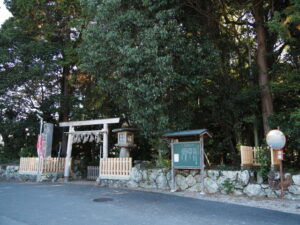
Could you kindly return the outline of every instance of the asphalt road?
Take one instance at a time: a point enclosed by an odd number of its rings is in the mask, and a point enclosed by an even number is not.
[[[300,215],[284,213],[270,210],[248,207],[216,202],[156,193],[136,191],[132,190],[101,188],[97,186],[93,186],[62,184],[44,184],[24,183],[0,182],[0,225],[193,225],[273,225],[300,225]],[[95,202],[94,199],[100,199],[100,202]]]

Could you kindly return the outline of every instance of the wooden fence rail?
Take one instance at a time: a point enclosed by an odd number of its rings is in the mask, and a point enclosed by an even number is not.
[[[40,172],[43,173],[62,173],[64,172],[65,162],[65,158],[53,158],[49,157],[40,160]],[[38,161],[39,161],[37,157],[21,157],[20,160],[20,167],[19,171],[22,173],[37,173],[38,167]]]
[[[100,178],[115,179],[128,179],[130,175],[130,172],[132,168],[132,158],[101,158],[100,161],[100,169],[99,174],[100,172]]]
[[[259,150],[259,148],[252,147],[248,146],[242,146],[240,147],[241,153],[241,166],[259,166],[257,153]],[[277,166],[281,163],[280,162],[278,159],[277,153],[275,150],[271,149],[270,151],[271,157],[271,165],[273,166]]]
[[[88,166],[87,169],[87,179],[90,180],[96,180],[99,176],[99,166]]]

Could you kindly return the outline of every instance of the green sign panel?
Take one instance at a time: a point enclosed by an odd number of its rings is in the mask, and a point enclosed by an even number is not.
[[[173,162],[174,168],[191,168],[189,169],[196,168],[200,168],[200,142],[182,142],[180,143],[173,143]]]

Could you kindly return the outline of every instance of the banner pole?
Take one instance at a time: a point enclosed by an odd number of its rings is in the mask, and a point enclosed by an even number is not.
[[[43,118],[39,116],[40,120],[40,130],[38,138],[37,151],[38,156],[38,160],[37,173],[36,182],[39,182],[40,178],[40,170],[41,164],[40,166],[41,161],[40,156],[40,150],[39,148],[41,147],[40,140],[41,136],[42,137],[43,122]]]

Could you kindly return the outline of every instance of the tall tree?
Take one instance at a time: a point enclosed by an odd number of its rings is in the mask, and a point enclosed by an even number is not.
[[[73,101],[77,96],[73,94],[74,88],[69,84],[77,80],[77,77],[81,75],[80,71],[76,67],[78,60],[76,48],[81,38],[81,32],[86,23],[79,0],[66,1],[58,0],[30,0],[26,1],[16,0],[6,0],[6,4],[14,16],[11,20],[13,24],[6,26],[11,30],[16,29],[20,32],[22,37],[26,36],[29,40],[22,40],[22,46],[26,46],[31,50],[36,49],[46,57],[48,61],[42,60],[38,57],[32,57],[26,61],[20,60],[24,65],[24,79],[18,79],[23,85],[30,80],[30,76],[36,74],[35,78],[30,82],[35,82],[35,79],[40,79],[42,83],[47,85],[41,90],[44,90],[51,82],[56,88],[60,88],[60,98],[56,98],[54,104],[60,116],[60,120],[65,121],[69,120],[72,111]],[[10,65],[8,70],[7,68],[2,71],[3,77],[8,75],[9,71],[18,69],[17,64],[20,63],[17,49],[15,48],[13,52],[15,55],[3,64]],[[6,47],[7,51],[11,51],[14,44],[10,36],[8,39]],[[50,95],[57,93],[52,90],[47,90]],[[36,63],[35,67],[28,66],[31,62]],[[50,66],[52,70],[46,72],[44,68],[49,68]],[[44,79],[47,75],[53,79]],[[65,137],[62,142],[66,143]],[[30,48],[30,43],[34,44]],[[35,93],[31,93],[33,97]],[[34,71],[40,71],[37,73]],[[52,112],[52,118],[54,113]]]
[[[81,47],[82,69],[95,76],[99,85],[103,87],[103,91],[110,95],[114,100],[120,109],[148,135],[170,129],[186,128],[190,126],[194,115],[193,107],[198,101],[192,95],[201,89],[204,76],[210,72],[214,65],[213,61],[215,56],[212,46],[204,35],[195,34],[190,35],[185,27],[181,25],[183,16],[177,6],[179,1],[162,1],[158,2],[146,1],[126,1],[114,0],[112,1],[89,1],[97,9],[94,21],[85,32],[83,37],[84,41]]]
[[[262,115],[265,135],[270,129],[268,122],[268,118],[274,113],[272,97],[270,86],[269,71],[267,56],[268,52],[267,49],[266,24],[265,17],[266,19],[265,6],[266,2],[259,0],[255,0],[253,3],[253,16],[255,20],[255,25],[257,41],[257,64],[259,69],[258,76],[259,85],[261,89],[261,93]]]

